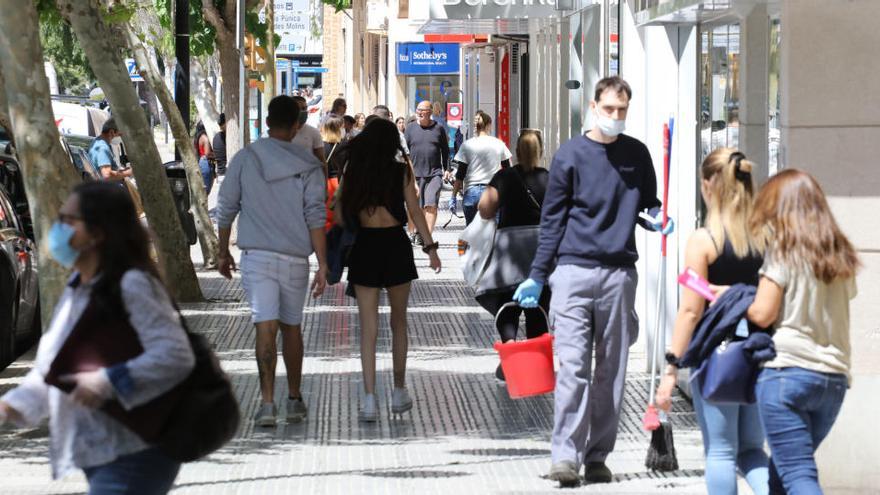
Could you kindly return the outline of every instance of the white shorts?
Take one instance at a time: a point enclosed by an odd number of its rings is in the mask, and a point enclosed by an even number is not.
[[[250,305],[253,323],[276,320],[288,325],[301,325],[303,310],[308,289],[310,267],[307,259],[261,250],[244,250],[241,255],[240,266],[242,277],[242,284]]]

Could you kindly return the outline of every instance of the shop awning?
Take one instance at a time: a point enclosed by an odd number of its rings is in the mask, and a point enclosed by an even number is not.
[[[422,34],[528,34],[532,25],[549,18],[558,18],[563,12],[556,10],[556,0],[516,0],[477,2],[470,0],[431,0],[428,9],[428,19],[421,27],[418,32]]]
[[[774,5],[778,4],[779,0],[636,0],[636,8],[641,8],[635,12],[634,17],[637,26],[661,25],[666,24],[689,24],[734,21],[746,16],[755,5],[762,4]]]
[[[486,34],[501,35],[528,34],[530,19],[432,19],[423,24],[417,32],[421,34]],[[535,18],[531,22],[538,22]]]

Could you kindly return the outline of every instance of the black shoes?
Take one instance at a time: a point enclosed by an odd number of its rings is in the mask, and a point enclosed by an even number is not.
[[[589,483],[609,483],[612,481],[613,475],[611,471],[604,462],[588,462],[585,467],[585,480]]]
[[[501,364],[499,364],[495,372],[495,378],[500,382],[506,382],[504,373]]]

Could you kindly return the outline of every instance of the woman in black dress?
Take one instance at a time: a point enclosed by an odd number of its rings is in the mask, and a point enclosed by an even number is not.
[[[348,260],[348,282],[353,285],[358,305],[361,331],[361,357],[365,395],[359,411],[359,420],[371,422],[378,420],[378,407],[375,392],[376,350],[380,289],[386,289],[391,309],[392,349],[394,377],[391,411],[398,414],[411,410],[413,403],[405,387],[406,358],[408,345],[407,332],[407,309],[411,281],[418,278],[411,245],[405,231],[408,209],[416,226],[425,241],[424,251],[429,257],[431,268],[439,272],[441,263],[437,253],[438,243],[434,242],[418,202],[411,165],[394,159],[400,150],[399,133],[394,123],[384,119],[374,119],[348,144],[349,160],[340,183],[340,197],[336,207],[336,221],[358,232]]]

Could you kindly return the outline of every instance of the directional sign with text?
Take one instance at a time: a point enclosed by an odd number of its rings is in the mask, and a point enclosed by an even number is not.
[[[125,59],[125,63],[129,77],[132,82],[143,82],[144,80],[142,76],[139,73],[135,60],[131,58]]]

